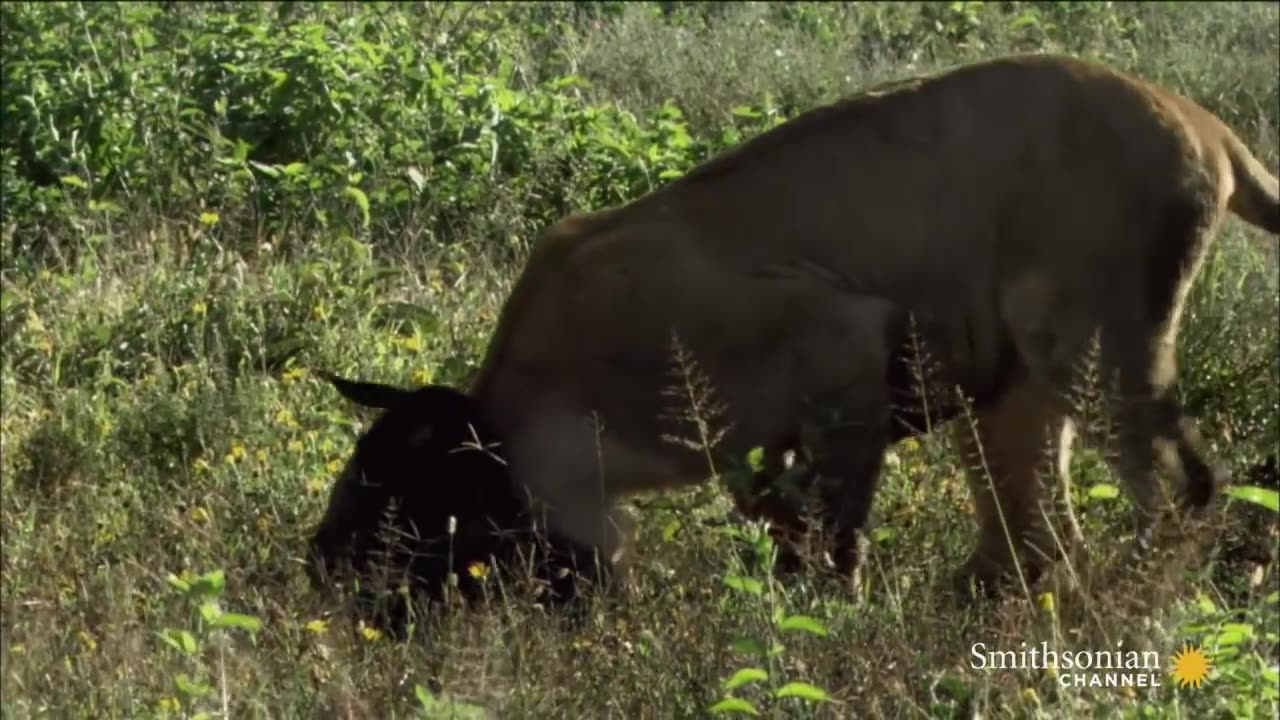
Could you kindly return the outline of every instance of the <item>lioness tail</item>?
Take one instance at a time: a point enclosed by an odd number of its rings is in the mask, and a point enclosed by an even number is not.
[[[1229,201],[1229,208],[1245,221],[1270,233],[1280,235],[1280,180],[1268,171],[1236,137],[1228,136],[1227,149],[1235,180],[1235,188]]]

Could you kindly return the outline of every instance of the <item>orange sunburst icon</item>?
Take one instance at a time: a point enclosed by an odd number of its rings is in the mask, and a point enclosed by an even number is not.
[[[1173,666],[1171,672],[1174,680],[1182,687],[1193,686],[1200,689],[1201,684],[1207,677],[1213,665],[1201,648],[1185,644],[1183,648],[1172,656]]]

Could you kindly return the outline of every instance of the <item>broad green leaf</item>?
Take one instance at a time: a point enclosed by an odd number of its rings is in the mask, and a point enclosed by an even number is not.
[[[898,533],[894,529],[886,527],[876,527],[871,532],[871,540],[877,544],[887,542],[897,537]]]
[[[725,682],[725,689],[730,691],[749,683],[761,681],[768,679],[768,673],[762,669],[756,668],[745,668],[737,671],[730,679]]]
[[[191,583],[192,591],[197,594],[208,596],[220,596],[225,588],[225,573],[221,570],[215,570],[198,577]]]
[[[370,223],[370,216],[369,201],[366,195],[360,188],[353,186],[347,186],[344,190],[344,195],[352,198],[358,206],[361,212],[363,226],[368,227]]]
[[[1213,614],[1217,612],[1217,607],[1213,600],[1206,595],[1202,594],[1198,594],[1196,599],[1199,610],[1204,614]]]
[[[709,708],[709,712],[714,714],[737,713],[755,716],[759,716],[759,711],[749,702],[739,698],[727,697]]]
[[[180,692],[188,696],[197,698],[205,696],[211,691],[211,687],[206,683],[192,680],[186,673],[178,673],[174,679],[175,684]]]
[[[87,188],[87,183],[82,178],[72,175],[67,175],[60,178],[62,184],[80,188]]]
[[[90,200],[90,210],[101,212],[108,215],[117,215],[123,213],[123,208],[118,204],[108,200]]]
[[[662,532],[664,542],[668,542],[672,541],[681,528],[683,524],[679,519],[674,519],[665,525]]]
[[[197,650],[198,646],[195,638],[189,631],[174,629],[166,629],[160,636],[161,640],[170,646],[188,655],[194,654]]]
[[[238,613],[223,613],[212,622],[213,627],[232,627],[242,629],[251,632],[257,632],[261,627],[260,621],[255,617]]]
[[[1230,497],[1259,505],[1274,512],[1280,512],[1280,492],[1254,486],[1237,486],[1229,488],[1226,492]]]
[[[789,682],[775,691],[774,696],[778,698],[791,697],[795,697],[816,702],[824,702],[830,699],[828,693],[822,689],[810,684],[802,682]]]
[[[1020,15],[1010,23],[1010,29],[1018,29],[1023,27],[1039,25],[1039,16],[1032,10],[1028,10]]]
[[[1252,625],[1248,624],[1232,623],[1228,623],[1223,626],[1221,632],[1214,638],[1213,642],[1220,646],[1229,646],[1236,645],[1254,636],[1254,630]]]
[[[1107,500],[1114,499],[1119,496],[1119,490],[1116,485],[1108,483],[1098,483],[1090,488],[1088,492],[1088,497],[1092,499]]]
[[[203,620],[210,623],[216,621],[222,614],[222,612],[216,603],[211,601],[200,604],[199,611]]]
[[[783,619],[778,625],[779,629],[786,631],[797,630],[808,632],[815,635],[824,637],[829,634],[827,628],[819,621],[811,617],[802,615],[793,615]]]
[[[724,579],[724,583],[729,587],[733,589],[745,592],[758,596],[762,595],[763,591],[763,585],[760,581],[753,578],[738,576],[732,576]]]
[[[266,70],[272,79],[271,90],[277,90],[289,80],[289,74],[285,72],[273,69]]]

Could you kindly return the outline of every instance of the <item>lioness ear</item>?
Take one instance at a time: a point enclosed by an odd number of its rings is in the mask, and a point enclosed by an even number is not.
[[[370,408],[385,409],[392,407],[412,395],[412,391],[385,384],[350,380],[322,371],[317,372],[334,386],[342,396],[359,405]]]

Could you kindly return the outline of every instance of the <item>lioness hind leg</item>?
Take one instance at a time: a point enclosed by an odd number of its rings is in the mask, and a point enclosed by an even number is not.
[[[1201,438],[1192,421],[1185,417],[1172,392],[1173,346],[1171,342],[1140,342],[1153,334],[1127,328],[1103,328],[1103,368],[1114,371],[1115,385],[1111,395],[1117,408],[1114,414],[1114,429],[1121,447],[1115,465],[1135,504],[1135,526],[1138,550],[1142,551],[1149,545],[1158,513],[1168,502],[1157,470],[1180,486],[1179,493],[1185,505],[1195,509],[1206,507],[1226,474],[1208,461]]]
[[[1063,427],[1061,406],[1051,385],[1034,379],[1019,384],[992,403],[977,411],[973,427],[962,419],[954,426],[954,436],[966,465],[966,477],[974,497],[979,528],[978,544],[955,580],[966,591],[971,581],[987,594],[995,593],[1004,581],[1020,573],[1027,584],[1034,582],[1054,555],[1058,542],[1068,546],[1070,538],[1056,538],[1044,518],[1054,513],[1040,505],[1043,495],[1040,468],[1046,466],[1048,432]]]

